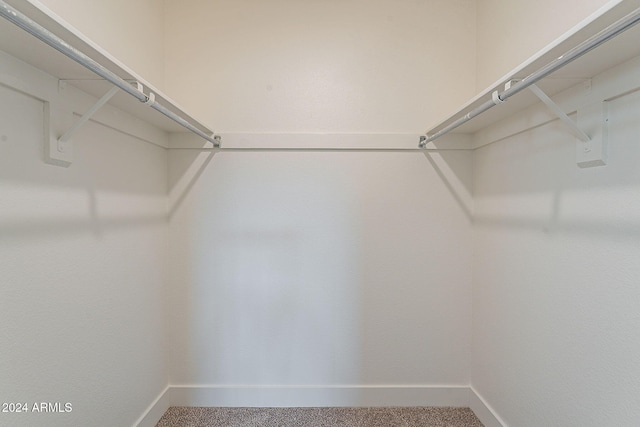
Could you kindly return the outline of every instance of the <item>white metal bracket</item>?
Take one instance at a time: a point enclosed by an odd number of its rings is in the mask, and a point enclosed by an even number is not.
[[[64,151],[61,147],[63,148],[64,144],[69,141],[72,135],[83,125],[103,106],[120,90],[118,87],[114,86],[101,98],[82,116],[78,119],[76,123],[63,134],[58,140],[59,150]]]
[[[608,156],[608,138],[609,110],[607,101],[602,101],[581,108],[577,110],[577,125],[591,136],[591,140],[587,143],[580,141],[576,141],[576,149],[577,163],[579,167],[584,168],[607,165]]]
[[[606,165],[607,157],[608,131],[608,110],[606,102],[601,102],[577,109],[577,121],[573,120],[543,91],[537,85],[533,84],[528,87],[570,130],[578,140],[576,142],[576,160],[579,167],[583,168]],[[505,85],[505,89],[510,88],[511,82],[509,82]]]
[[[43,124],[44,136],[44,161],[50,164],[63,167],[67,167],[71,165],[73,158],[73,150],[70,144],[63,146],[64,150],[59,152],[58,136],[66,129],[73,125],[74,116],[72,111],[64,106],[56,102],[43,101],[44,107],[44,120]]]
[[[536,85],[533,84],[529,86],[529,88],[560,120],[566,124],[574,135],[582,141],[588,143],[592,140],[563,110],[543,91]]]
[[[49,138],[49,148],[47,151],[47,162],[67,167],[72,163],[73,157],[73,145],[71,139],[74,133],[83,125],[102,107],[120,90],[117,86],[114,86],[72,125],[59,137],[53,136]],[[52,124],[50,119],[49,125]]]

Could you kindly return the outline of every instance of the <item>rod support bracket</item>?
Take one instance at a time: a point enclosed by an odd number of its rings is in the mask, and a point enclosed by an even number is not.
[[[495,105],[498,105],[504,102],[503,98],[502,100],[501,98],[498,91],[496,89],[493,93],[492,91],[492,100]]]
[[[154,104],[155,102],[155,94],[152,92],[151,91],[147,97],[147,100],[143,103],[147,106],[150,106]]]
[[[427,145],[426,139],[427,141],[427,136],[423,135],[421,137],[420,135],[419,141],[418,148],[422,148],[420,149],[426,148],[426,143]]]
[[[221,141],[222,139],[220,135],[214,135],[213,138],[215,142],[212,143],[215,149],[216,148],[220,148],[221,146]]]

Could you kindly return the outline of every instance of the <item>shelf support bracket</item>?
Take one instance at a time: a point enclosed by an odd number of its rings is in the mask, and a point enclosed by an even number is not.
[[[102,107],[119,91],[118,87],[114,86],[74,123],[72,123],[73,115],[71,111],[65,112],[61,111],[58,107],[51,106],[49,102],[45,102],[45,117],[48,136],[48,145],[45,150],[45,162],[60,166],[67,167],[71,165],[73,158],[73,145],[71,139],[77,130],[83,125]],[[60,128],[64,126],[68,126],[67,130],[58,137]]]
[[[58,150],[64,152],[64,146],[70,139],[75,132],[83,125],[102,107],[120,90],[117,86],[114,86],[101,98],[70,127],[62,136],[58,138]]]
[[[528,87],[560,120],[566,124],[577,138],[586,143],[590,143],[591,139],[560,107],[543,91],[536,85],[533,84]]]
[[[608,160],[608,141],[609,133],[608,128],[609,120],[608,101],[601,101],[581,107],[577,111],[577,124],[581,129],[585,129],[591,137],[590,142],[576,141],[576,153],[577,163],[580,168],[585,168],[606,165]]]
[[[591,105],[579,108],[577,112],[577,121],[573,121],[557,104],[538,87],[534,83],[528,87],[561,121],[567,125],[573,134],[577,137],[576,146],[576,162],[579,167],[584,168],[606,165],[608,154],[608,106],[606,102],[601,102]]]

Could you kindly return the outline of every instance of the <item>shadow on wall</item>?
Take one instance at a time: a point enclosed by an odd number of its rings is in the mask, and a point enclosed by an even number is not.
[[[74,163],[67,169],[43,162],[43,102],[0,85],[0,296],[0,333],[3,343],[0,360],[0,395],[7,400],[19,398],[29,402],[47,396],[73,404],[73,413],[62,414],[65,425],[129,425],[166,385],[167,371],[163,358],[162,291],[166,278],[167,232],[166,205],[166,150],[89,121],[74,136]],[[35,414],[21,414],[20,423],[34,425],[45,422]],[[119,409],[117,415],[104,406],[106,400]]]
[[[638,393],[637,383],[640,367],[636,357],[640,344],[640,318],[638,314],[640,271],[637,261],[640,257],[640,153],[638,119],[640,97],[637,92],[611,101],[609,113],[609,160],[606,166],[581,169],[576,165],[576,142],[559,122],[552,122],[475,151],[474,286],[474,343],[472,384],[509,425],[635,425],[639,419],[635,404]]]
[[[474,196],[477,209],[473,223],[480,227],[520,229],[551,234],[563,233],[617,239],[640,238],[640,223],[637,219],[640,212],[640,200],[637,195],[640,178],[640,171],[635,160],[640,157],[640,147],[630,135],[637,135],[637,107],[640,102],[640,91],[626,95],[610,102],[609,139],[609,160],[606,166],[581,169],[576,164],[576,142],[558,120],[475,151],[475,181]]]
[[[450,177],[465,199],[456,200],[419,152],[219,152],[215,154],[193,150],[172,150],[170,154],[170,198],[173,271],[171,296],[172,384],[238,385],[464,384],[467,378],[470,317],[469,269],[470,262],[468,205],[462,210],[458,203],[468,203],[468,178]],[[462,168],[470,175],[470,154],[462,152],[433,157],[446,176]]]
[[[1,201],[0,234],[4,239],[18,240],[25,238],[39,239],[59,236],[91,234],[98,238],[108,229],[126,229],[166,223],[167,219],[164,210],[164,199],[166,195],[165,172],[162,167],[166,155],[163,149],[146,143],[142,144],[131,137],[93,122],[87,123],[75,137],[75,162],[68,168],[45,164],[43,160],[43,103],[4,86],[0,86],[0,97],[3,109],[0,118],[0,149],[2,156],[0,167],[0,184],[4,194]]]
[[[550,234],[557,233],[580,234],[616,238],[640,237],[640,224],[637,220],[637,202],[633,196],[633,190],[640,182],[640,170],[634,160],[640,157],[640,146],[624,135],[635,134],[637,105],[640,101],[640,91],[634,91],[609,101],[610,109],[609,159],[607,167],[579,168],[576,163],[576,141],[560,121],[555,120],[537,128],[528,129],[480,148],[473,150],[473,166],[465,170],[455,165],[458,161],[455,149],[448,149],[446,144],[438,145],[446,151],[424,151],[425,157],[462,211],[477,227],[522,229]],[[586,206],[578,211],[573,207],[581,204]],[[609,216],[596,212],[608,209]]]
[[[180,308],[173,325],[173,334],[179,343],[176,366],[184,366],[178,376],[196,383],[231,384],[324,384],[338,378],[358,378],[358,276],[359,260],[355,258],[358,228],[353,222],[353,205],[337,180],[317,180],[314,174],[323,172],[317,169],[304,171],[301,166],[289,163],[286,167],[267,167],[266,172],[255,170],[270,155],[263,153],[217,153],[180,151],[172,154],[171,192],[172,236],[177,245],[178,265],[184,266],[173,275],[182,286],[172,297]]]
[[[439,178],[466,217],[471,223],[473,220],[473,208],[471,172],[471,165],[465,170],[456,165],[460,162],[459,155],[452,152],[443,152],[437,153],[434,151],[425,151],[424,154],[430,165],[437,174]]]
[[[217,363],[193,365],[195,378],[208,377],[211,373],[222,383],[292,384],[301,383],[314,384],[323,382],[346,369],[357,378],[357,333],[354,329],[358,315],[353,286],[348,279],[349,273],[345,268],[328,271],[317,271],[317,267],[325,264],[332,255],[320,247],[315,254],[305,248],[314,237],[301,235],[291,228],[269,231],[259,230],[216,233],[216,250],[200,264],[200,275],[207,278],[199,282],[195,291],[198,296],[193,308],[191,322],[194,354]],[[215,329],[215,340],[202,339],[211,333]],[[337,350],[345,357],[338,361],[334,356]],[[324,258],[323,262],[315,261]]]

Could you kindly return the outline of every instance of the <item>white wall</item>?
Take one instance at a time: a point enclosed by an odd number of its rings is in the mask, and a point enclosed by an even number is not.
[[[477,7],[477,91],[481,90],[493,83],[537,52],[542,49],[603,6],[619,0],[565,0],[561,1],[549,0],[528,1],[478,0]]]
[[[166,385],[162,324],[162,290],[167,275],[170,383],[191,386],[430,386],[471,384],[509,425],[635,425],[640,418],[633,397],[638,395],[638,290],[638,182],[633,112],[640,108],[638,92],[611,101],[611,158],[608,167],[580,170],[575,165],[573,140],[555,122],[485,147],[474,154],[454,152],[430,156],[418,153],[304,152],[206,152],[173,149],[169,154],[170,236],[166,236],[166,155],[163,150],[92,122],[78,136],[76,161],[70,170],[42,164],[40,148],[41,102],[2,86],[2,208],[0,212],[3,336],[15,344],[0,357],[3,400],[72,401],[75,411],[58,419],[66,425],[131,424]],[[542,3],[475,1],[347,2],[166,1],[166,52],[157,31],[163,20],[155,2],[137,3],[124,24],[115,14],[122,4],[46,0],[46,4],[153,82],[162,81],[164,54],[167,92],[221,132],[419,133],[428,124],[553,40],[606,2]],[[472,169],[477,211],[472,239],[469,196]],[[26,423],[45,426],[53,419],[31,415]],[[389,136],[389,146],[400,145],[398,136]],[[246,137],[259,147],[260,135]],[[170,240],[170,266],[165,249]]]
[[[634,261],[638,255],[639,225],[636,220],[639,202],[635,136],[639,132],[632,118],[640,100],[636,93],[611,101],[611,158],[607,167],[580,170],[575,164],[575,139],[556,121],[480,148],[474,156],[474,252],[472,385],[507,426],[564,425],[569,426],[638,425],[640,416],[633,402],[639,391],[636,379],[640,377],[640,366],[631,355],[638,352],[638,318],[635,304],[640,271]],[[489,84],[608,2],[603,1],[557,2],[504,2],[480,0],[478,6],[478,89]],[[633,81],[639,66],[637,61],[595,79],[590,92],[557,96],[573,109],[631,90],[632,86],[620,88],[621,82]],[[533,124],[544,107],[536,106],[508,121]],[[509,126],[504,122],[482,131],[482,138],[502,134]]]
[[[58,15],[154,86],[163,89],[164,85],[164,11],[162,0],[102,0],[98,1],[76,0],[31,0],[35,3],[39,3]]]
[[[471,96],[475,87],[475,33],[476,11],[474,0],[423,0],[419,1],[363,0],[297,2],[287,0],[249,1],[217,0],[166,0],[166,7],[166,92],[220,132],[343,132],[420,133],[445,112],[451,110]]]
[[[170,150],[171,183],[172,311],[170,315],[172,384],[190,386],[245,386],[249,388],[268,385],[380,387],[468,385],[470,346],[470,223],[467,206],[449,192],[450,180],[463,195],[469,195],[470,154],[462,152],[427,158],[422,153],[294,152],[224,152],[213,155],[189,150]],[[378,133],[412,133],[412,148],[428,123],[472,94],[474,82],[475,1],[428,1],[412,2],[348,0],[343,2],[237,1],[167,1],[167,92],[221,132],[256,132],[245,137],[248,146],[265,147],[261,133],[276,132]],[[401,147],[405,137],[390,135],[385,147]],[[292,146],[308,146],[314,137],[300,134]],[[347,144],[349,137],[334,136],[333,145]],[[284,396],[277,404],[285,405],[297,402]],[[239,397],[234,404],[256,404]],[[226,394],[243,393],[229,388]]]
[[[634,88],[636,92],[613,99],[609,104],[610,145],[608,166],[585,169],[576,167],[576,141],[558,121],[519,134],[479,149],[474,157],[474,196],[476,211],[474,219],[473,354],[472,385],[509,426],[635,426],[640,424],[640,410],[636,402],[640,392],[640,317],[638,309],[640,274],[640,180],[638,136],[640,132],[637,116],[640,106],[637,78],[640,60],[636,60],[593,79],[591,93],[574,99],[579,106],[614,97]],[[524,113],[524,119],[536,115],[533,109]]]
[[[166,276],[168,237],[166,220],[167,168],[166,150],[91,121],[74,136],[75,161],[68,169],[43,163],[43,101],[2,85],[0,92],[0,401],[27,403],[30,411],[36,402],[71,403],[73,412],[62,414],[0,414],[0,424],[28,426],[87,426],[132,425],[167,385],[163,326],[163,295]],[[3,54],[0,58],[0,78],[42,99],[80,111],[86,110],[96,100],[69,87],[63,95],[58,95],[57,80]]]
[[[453,176],[449,167],[470,172],[470,153],[462,152],[428,158],[420,153],[225,152],[213,155],[190,150],[170,150],[172,193],[172,307],[169,324],[172,336],[171,383],[179,385],[254,386],[274,385],[319,386],[347,385],[351,386],[468,385],[470,341],[470,220],[437,173]],[[285,406],[293,401],[284,399],[277,403]]]

